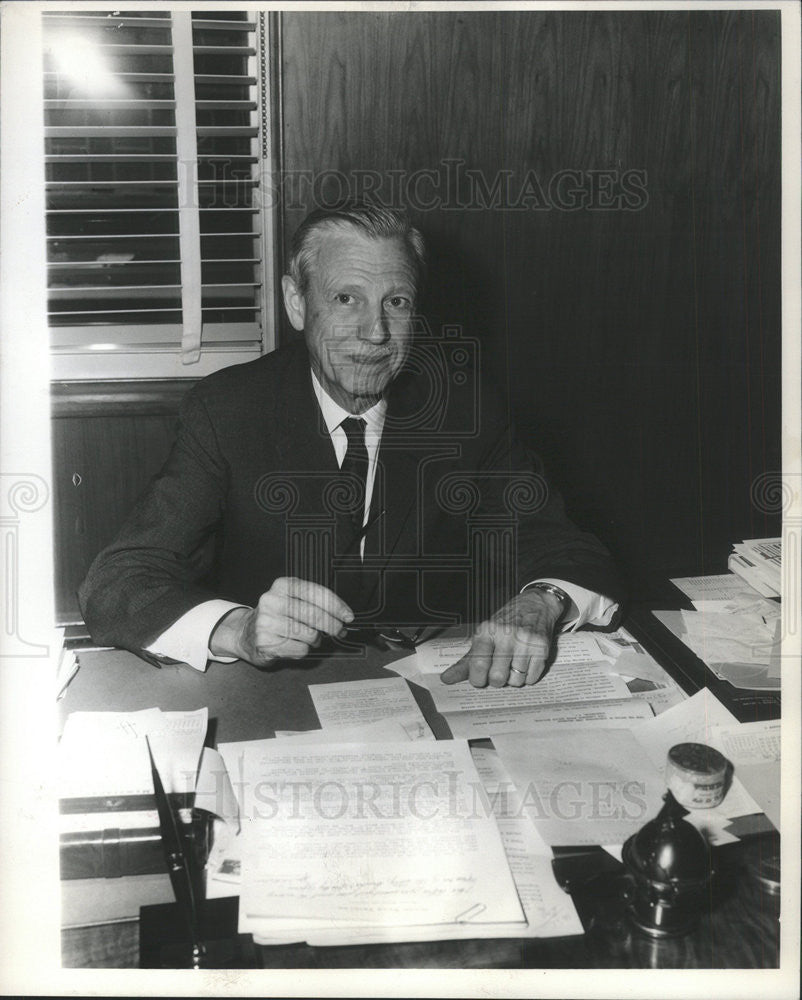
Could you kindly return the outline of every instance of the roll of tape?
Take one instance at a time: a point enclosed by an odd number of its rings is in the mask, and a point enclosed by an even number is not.
[[[667,784],[675,799],[687,809],[705,809],[717,807],[724,798],[727,767],[727,760],[720,752],[706,745],[697,743],[682,743],[674,746],[668,751],[666,775]]]

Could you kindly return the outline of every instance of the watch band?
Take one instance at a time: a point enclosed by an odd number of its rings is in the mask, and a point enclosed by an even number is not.
[[[555,585],[545,582],[535,582],[525,589],[537,589],[550,594],[555,597],[561,602],[563,613],[571,606],[571,598],[565,591]]]

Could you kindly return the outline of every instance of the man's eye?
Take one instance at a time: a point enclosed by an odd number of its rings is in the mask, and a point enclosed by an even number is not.
[[[339,293],[334,297],[339,304],[348,305],[352,304],[354,300],[353,296],[348,293]]]
[[[388,305],[392,308],[398,310],[407,310],[411,308],[411,302],[406,296],[392,296],[388,301]]]

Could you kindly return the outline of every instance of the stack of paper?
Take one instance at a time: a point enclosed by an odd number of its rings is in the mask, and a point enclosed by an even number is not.
[[[242,874],[239,929],[263,943],[305,940],[311,944],[441,939],[486,936],[518,937],[527,928],[495,819],[481,804],[481,783],[465,742],[307,745],[288,738],[247,746],[241,756],[243,780]]]
[[[728,559],[728,565],[731,570],[743,579],[760,594],[766,597],[779,597],[781,593],[781,538],[776,538],[746,540],[733,546],[733,552]]]
[[[777,602],[763,598],[733,573],[718,576],[682,578],[671,581],[694,603],[694,611],[654,611],[658,620],[683,641],[719,677],[741,688],[778,690],[780,686],[781,646],[781,608]]]
[[[147,739],[167,792],[182,795],[194,793],[208,721],[207,708],[192,712],[164,712],[154,708],[136,712],[74,712],[68,717],[60,743],[58,786],[60,809],[59,817],[62,876],[66,878],[145,873],[165,870]]]
[[[402,662],[388,665],[429,689],[438,712],[444,715],[454,736],[471,739],[553,723],[627,727],[633,721],[649,717],[679,702],[684,696],[671,679],[624,629],[611,634],[583,633],[565,633],[558,636],[555,659],[544,677],[535,684],[521,687],[474,687],[468,680],[448,686],[441,681],[442,672],[469,651],[470,639],[436,639],[417,647],[413,672]]]

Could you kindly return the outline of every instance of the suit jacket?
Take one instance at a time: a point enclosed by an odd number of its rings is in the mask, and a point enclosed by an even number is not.
[[[312,387],[308,356],[302,343],[207,377],[188,393],[181,408],[177,439],[166,463],[137,504],[116,538],[95,560],[78,596],[93,639],[139,652],[193,606],[217,596],[252,606],[279,576],[300,576],[334,588],[367,619],[399,625],[477,620],[487,616],[528,582],[541,577],[561,578],[620,601],[621,589],[608,553],[595,538],[578,530],[567,518],[560,498],[544,479],[540,465],[516,440],[506,409],[481,380],[461,341],[428,339],[419,344],[388,392],[388,408],[378,459],[372,512],[384,511],[366,539],[364,563],[336,559],[338,514],[345,489]]]

